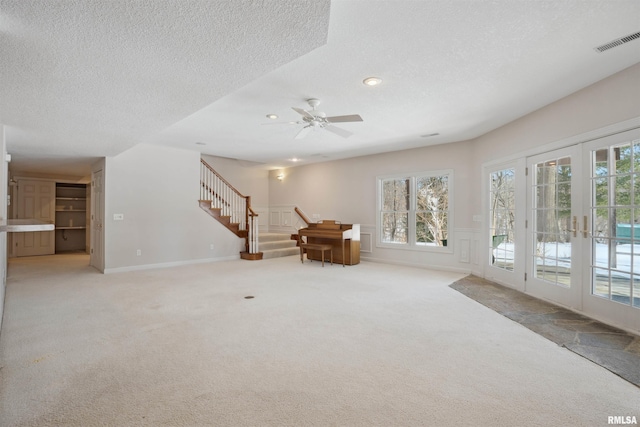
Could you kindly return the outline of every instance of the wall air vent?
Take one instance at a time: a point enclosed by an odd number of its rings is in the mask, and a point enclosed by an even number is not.
[[[594,48],[598,52],[603,52],[610,49],[640,38],[640,32],[636,32],[636,33],[623,37],[617,39],[610,42]]]

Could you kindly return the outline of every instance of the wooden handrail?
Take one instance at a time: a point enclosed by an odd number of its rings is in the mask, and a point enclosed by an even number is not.
[[[210,171],[215,175],[226,185],[238,195],[242,197],[249,197],[242,194],[234,187],[219,174],[203,159],[201,159],[201,163]]]
[[[307,226],[312,223],[310,219],[296,206],[294,209],[295,211],[307,225]]]

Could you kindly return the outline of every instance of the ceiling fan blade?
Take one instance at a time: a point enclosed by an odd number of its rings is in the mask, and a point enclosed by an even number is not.
[[[312,129],[313,128],[309,125],[304,127],[296,134],[296,135],[294,139],[301,139],[305,137]]]
[[[348,115],[340,116],[326,117],[326,120],[331,123],[348,122],[358,122],[363,121],[363,120],[360,115],[354,114],[356,115]]]
[[[302,109],[294,107],[291,108],[299,114],[310,119],[314,119],[314,116],[312,115],[308,112]]]
[[[332,125],[328,125],[323,127],[323,129],[324,129],[331,132],[344,138],[347,138],[354,134],[350,132]]]
[[[281,125],[290,124],[288,125],[295,124],[302,124],[305,122],[299,121],[288,121],[286,122],[275,122],[261,123],[261,125]]]

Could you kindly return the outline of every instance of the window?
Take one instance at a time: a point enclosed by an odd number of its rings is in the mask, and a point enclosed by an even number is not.
[[[407,244],[410,204],[410,178],[387,179],[382,181],[382,209],[381,213],[382,221],[382,241],[385,243],[398,243]]]
[[[515,168],[502,169],[504,170],[495,171],[490,174],[490,185],[489,189],[490,201],[490,230],[491,266],[501,268],[510,271],[514,271],[515,253],[515,218],[516,214],[515,195]]]
[[[378,222],[379,230],[379,245],[390,247],[415,248],[435,248],[447,246],[447,240],[450,233],[450,200],[452,171],[428,172],[403,176],[379,177],[378,182],[379,218]]]

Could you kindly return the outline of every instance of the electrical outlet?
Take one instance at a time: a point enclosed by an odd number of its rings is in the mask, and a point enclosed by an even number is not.
[[[137,249],[136,254],[137,256],[141,256],[141,250],[139,249]]]
[[[213,250],[214,250],[214,244],[212,244],[214,243],[210,244],[210,249]]]
[[[113,216],[113,220],[116,221],[120,221],[124,220],[124,215],[122,214],[114,214]]]

